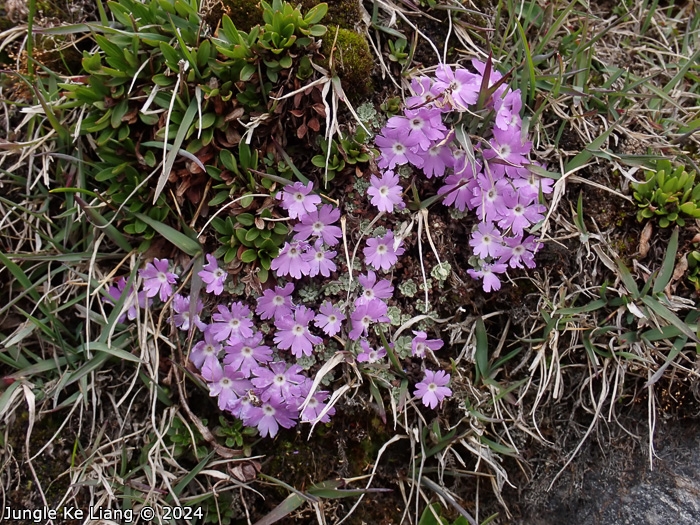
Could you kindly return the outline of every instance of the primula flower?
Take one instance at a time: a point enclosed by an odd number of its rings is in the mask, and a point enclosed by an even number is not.
[[[188,331],[190,328],[190,296],[185,297],[179,294],[175,294],[173,301],[173,308],[176,314],[173,318],[176,326],[177,327],[184,331]],[[195,311],[194,324],[197,328],[203,331],[207,325],[201,321],[199,315],[203,308],[203,304],[201,300],[198,300]]]
[[[255,426],[248,423],[258,409],[260,409],[253,404],[253,399],[250,393],[247,393],[229,403],[227,410],[235,417],[241,420],[245,426]]]
[[[239,397],[245,394],[248,389],[252,388],[251,382],[247,380],[241,372],[236,371],[233,366],[228,366],[222,367],[218,359],[213,356],[209,356],[206,360],[201,370],[202,376],[209,384],[210,397],[218,396],[218,405],[220,410],[225,410],[230,403]]]
[[[416,357],[424,358],[426,350],[429,349],[433,351],[439,350],[443,346],[444,342],[440,339],[433,339],[431,340],[427,339],[427,334],[423,331],[413,331],[414,337],[411,344],[412,346],[412,355]]]
[[[313,351],[313,345],[317,345],[322,343],[322,339],[310,333],[308,327],[310,321],[314,319],[315,315],[313,311],[303,306],[299,306],[296,310],[293,315],[286,316],[274,322],[278,330],[274,338],[274,341],[278,348],[282,350],[290,349],[297,359],[303,355],[311,355]]]
[[[207,284],[206,291],[208,293],[213,293],[218,296],[223,292],[224,284],[227,274],[223,269],[219,268],[216,258],[210,254],[206,254],[207,264],[203,266],[203,270],[199,271],[197,276],[201,277],[202,281]]]
[[[137,294],[130,285],[128,291],[126,288],[127,282],[125,278],[120,277],[114,284],[109,287],[107,292],[109,296],[104,298],[104,302],[114,305],[121,299],[124,294],[128,294],[122,307],[122,311],[126,310],[126,312],[120,315],[116,321],[123,324],[126,319],[133,320],[137,317],[139,308],[145,309],[149,307],[153,300],[147,298],[145,291],[142,291]]]
[[[450,375],[441,370],[436,372],[425,370],[425,376],[423,380],[416,384],[415,396],[419,397],[425,406],[433,409],[447,397],[452,395],[451,389],[446,386],[450,380]]]
[[[294,290],[294,284],[290,282],[283,287],[275,286],[274,291],[269,289],[264,291],[262,296],[257,299],[257,306],[255,312],[260,318],[264,320],[273,318],[278,319],[292,313],[292,301],[291,296]]]
[[[442,91],[445,98],[451,102],[452,109],[459,111],[464,111],[471,105],[476,103],[481,85],[481,77],[464,69],[458,68],[453,72],[450,66],[446,64],[441,64],[436,68],[435,77],[437,79],[433,85],[433,89]]]
[[[534,255],[542,245],[538,243],[532,235],[523,240],[522,234],[514,237],[508,237],[504,238],[505,246],[502,247],[500,257],[498,262],[503,264],[508,263],[513,268],[523,268],[523,263],[529,268],[533,268],[536,266],[534,258]]]
[[[536,203],[532,203],[530,199],[518,193],[516,197],[510,197],[505,200],[508,207],[498,223],[499,227],[504,229],[510,228],[514,235],[521,235],[526,227],[538,222],[544,218],[543,213],[547,210],[544,206]]]
[[[282,201],[281,206],[288,211],[290,217],[294,219],[303,217],[303,216],[316,210],[318,205],[321,204],[321,198],[317,195],[311,193],[313,189],[313,184],[310,180],[306,186],[299,182],[285,186],[283,190],[277,193],[276,198]]]
[[[373,271],[369,270],[366,275],[359,275],[358,280],[364,289],[363,293],[355,300],[355,305],[364,304],[369,302],[374,299],[387,299],[392,296],[394,288],[388,280],[384,279],[378,282],[377,281],[376,275]]]
[[[272,350],[267,346],[263,344],[263,334],[257,332],[250,338],[244,338],[224,348],[226,354],[224,358],[224,363],[232,365],[236,370],[240,370],[246,378],[250,377],[252,369],[272,361]]]
[[[417,109],[407,109],[403,116],[395,116],[390,118],[387,122],[385,129],[393,129],[407,131],[410,137],[416,137],[418,140],[417,147],[424,151],[428,150],[434,142],[438,142],[444,139],[446,134],[447,130],[442,121],[442,116],[439,109],[422,107]]]
[[[380,212],[393,213],[395,205],[398,209],[403,209],[405,206],[401,197],[402,189],[399,183],[399,176],[390,171],[386,171],[379,180],[374,174],[370,178],[371,186],[366,192],[372,197],[371,204],[377,207]]]
[[[492,164],[500,164],[508,175],[512,177],[517,176],[517,169],[529,162],[527,158],[532,146],[532,142],[527,142],[523,143],[520,136],[520,129],[514,128],[510,128],[502,130],[496,127],[493,130],[493,139],[489,142],[491,146],[483,151],[484,158],[488,160],[492,160]],[[493,160],[497,158],[500,162]]]
[[[519,113],[522,107],[522,99],[520,89],[510,92],[504,97],[496,97],[494,105],[496,111],[495,126],[501,130],[516,129],[520,130],[522,122],[520,118]]]
[[[412,150],[419,145],[420,139],[415,135],[412,137],[407,134],[407,130],[403,129],[387,129],[382,130],[383,134],[375,136],[375,142],[381,151],[381,155],[378,161],[378,166],[383,169],[392,169],[397,165],[402,165],[409,162],[417,167],[421,167],[423,161],[421,156]]]
[[[139,275],[144,279],[142,287],[148,298],[159,295],[161,301],[165,301],[173,294],[172,285],[177,281],[178,277],[175,273],[168,272],[169,262],[167,259],[156,259],[152,263],[148,263],[145,269],[139,270]]]
[[[501,286],[500,280],[497,276],[497,274],[504,273],[507,269],[507,265],[500,263],[494,264],[483,264],[481,270],[476,270],[470,269],[466,271],[472,278],[477,279],[482,278],[483,280],[482,286],[484,291],[488,293],[493,290],[499,290]]]
[[[346,318],[346,317],[339,308],[333,306],[329,301],[325,301],[319,308],[319,312],[314,319],[314,323],[317,327],[322,329],[327,336],[333,336],[340,332],[342,323]]]
[[[483,221],[496,221],[505,215],[508,210],[506,199],[511,198],[515,193],[508,180],[502,179],[494,179],[485,174],[482,174],[477,177],[478,184],[474,189],[474,196],[471,201],[472,207],[476,207],[477,217]]]
[[[497,257],[501,251],[501,235],[498,229],[491,223],[479,223],[477,230],[472,233],[472,237],[469,243],[474,249],[474,253],[482,259],[486,259],[486,257]]]
[[[325,251],[322,240],[318,239],[313,247],[310,247],[306,252],[302,254],[302,259],[309,264],[310,268],[307,275],[311,277],[314,277],[320,273],[323,277],[329,277],[337,268],[335,264],[332,260],[338,252],[332,251]]]
[[[288,275],[296,279],[300,279],[304,275],[308,275],[311,269],[309,262],[303,259],[302,255],[309,243],[296,241],[292,243],[286,243],[276,258],[272,260],[271,267],[276,273],[277,277]]]
[[[395,249],[394,233],[389,230],[383,238],[371,238],[367,240],[367,246],[363,251],[365,258],[365,262],[377,269],[389,270],[398,260],[398,256],[404,254],[404,248],[400,245]]]
[[[385,303],[378,299],[374,299],[366,303],[357,306],[351,316],[353,328],[348,337],[352,340],[357,340],[362,335],[367,335],[369,327],[373,322],[389,322],[389,319],[386,315],[388,307]]]
[[[253,324],[252,320],[248,318],[250,311],[248,307],[239,302],[233,302],[229,309],[222,305],[217,306],[219,313],[214,313],[212,317],[213,321],[209,328],[213,335],[215,340],[220,341],[229,340],[233,339],[234,342],[243,338],[249,338],[253,336],[252,328]]]
[[[278,432],[280,426],[288,429],[293,427],[296,423],[293,418],[297,417],[295,413],[285,407],[284,403],[274,400],[262,403],[261,407],[254,407],[250,412],[246,425],[257,427],[261,437],[265,437],[269,435],[272,439]]]
[[[209,328],[210,324],[203,330],[204,334],[204,340],[195,344],[190,353],[189,356],[190,361],[199,369],[201,369],[206,359],[211,356],[218,358],[219,353],[222,349],[221,343],[215,340]]]
[[[386,349],[382,348],[378,350],[371,348],[367,340],[363,339],[364,340],[359,341],[363,351],[356,356],[356,360],[359,362],[367,362],[369,365],[376,362],[387,354]]]
[[[260,397],[264,402],[273,399],[279,401],[283,400],[289,402],[300,396],[301,390],[301,386],[307,378],[300,373],[303,369],[298,365],[294,364],[287,367],[287,363],[280,361],[269,364],[269,369],[264,367],[259,367],[252,370],[255,377],[251,381],[254,386],[262,390]]]
[[[311,236],[320,237],[329,246],[333,246],[337,244],[342,236],[342,230],[337,226],[332,225],[340,219],[340,210],[329,204],[324,204],[321,209],[310,212],[302,217],[299,223],[295,224],[293,229],[298,233],[293,238],[298,241],[305,241]]]
[[[325,401],[329,398],[329,392],[325,391],[317,391],[310,399],[305,409],[301,414],[301,421],[306,422],[312,422],[316,420],[326,407]],[[335,414],[335,408],[331,407],[318,422],[327,423],[330,421],[330,417]],[[303,396],[305,398],[308,394],[308,390]]]
[[[453,205],[460,211],[464,211],[468,208],[472,210],[471,201],[474,195],[474,190],[479,187],[476,178],[481,169],[481,163],[475,162],[473,167],[462,150],[457,150],[453,153],[458,154],[458,158],[455,159],[455,173],[445,178],[445,185],[438,189],[438,195],[444,195],[443,204],[448,206]]]
[[[422,168],[423,172],[428,179],[432,178],[434,176],[440,177],[444,175],[446,168],[454,166],[454,158],[453,153],[447,144],[438,143],[433,145],[424,153],[422,155],[424,161]]]
[[[525,169],[519,170],[519,174],[523,171],[525,175],[514,180],[513,184],[517,191],[525,197],[534,200],[538,198],[540,190],[544,194],[552,193],[553,189],[554,180],[549,178],[539,176]]]

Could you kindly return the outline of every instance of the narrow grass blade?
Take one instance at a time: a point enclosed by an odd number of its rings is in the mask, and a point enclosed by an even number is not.
[[[675,265],[675,261],[678,248],[678,242],[679,232],[677,227],[673,233],[669,241],[660,272],[654,282],[654,285],[652,290],[654,294],[662,293],[672,278]]]
[[[202,246],[195,240],[167,225],[153,219],[147,215],[140,213],[133,213],[136,217],[150,226],[164,237],[170,242],[184,252],[194,257],[202,253]]]

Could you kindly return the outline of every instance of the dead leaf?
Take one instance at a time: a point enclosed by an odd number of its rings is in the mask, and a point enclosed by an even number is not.
[[[653,231],[652,223],[648,221],[641,233],[639,242],[639,246],[638,250],[641,258],[645,258],[649,252],[650,246],[649,242]]]

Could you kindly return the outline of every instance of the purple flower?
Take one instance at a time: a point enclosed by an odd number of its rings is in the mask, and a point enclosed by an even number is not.
[[[190,361],[199,369],[201,369],[206,359],[212,356],[218,359],[218,354],[222,349],[222,345],[214,339],[210,329],[208,329],[210,325],[204,329],[204,340],[195,344],[190,353],[189,356]]]
[[[366,191],[372,197],[371,202],[381,212],[393,213],[395,205],[399,210],[405,207],[401,197],[402,189],[399,183],[399,176],[390,171],[386,171],[379,180],[375,175],[371,175],[371,187]]]
[[[313,189],[313,184],[310,180],[306,186],[299,182],[285,186],[283,191],[277,193],[276,198],[282,201],[281,205],[289,214],[290,218],[302,218],[303,216],[316,210],[318,205],[321,204],[321,198],[317,195],[311,193]]]
[[[511,128],[520,130],[522,122],[520,118],[519,113],[522,107],[522,99],[520,89],[510,92],[504,97],[497,97],[494,104],[496,111],[495,123],[498,129],[505,130]]]
[[[329,204],[324,204],[321,209],[310,212],[302,217],[299,223],[294,225],[294,229],[297,233],[293,238],[298,241],[306,241],[310,236],[321,237],[328,246],[333,246],[339,243],[339,239],[342,235],[342,230],[337,226],[332,226],[340,217],[340,210]]]
[[[304,275],[308,275],[311,269],[309,262],[303,259],[302,255],[305,248],[308,244],[297,241],[290,243],[285,243],[285,245],[276,258],[272,260],[271,267],[276,273],[277,277],[288,275],[296,279],[300,279]]]
[[[227,274],[223,269],[219,268],[215,257],[207,253],[206,258],[208,262],[198,274],[202,281],[207,284],[206,291],[208,293],[213,293],[218,296],[223,292],[223,287]]]
[[[373,271],[369,270],[366,275],[361,275],[357,278],[364,289],[362,294],[356,299],[355,304],[356,305],[368,303],[374,299],[387,299],[391,297],[394,289],[388,280],[384,279],[378,282],[377,281],[376,275]]]
[[[289,282],[282,288],[276,285],[274,291],[268,289],[264,291],[262,296],[257,299],[257,307],[255,312],[264,320],[273,318],[278,319],[292,313],[292,304],[291,295],[294,291],[294,287],[293,283]]]
[[[331,273],[337,269],[335,263],[331,260],[338,253],[334,251],[325,251],[323,247],[323,241],[319,238],[313,247],[310,247],[306,252],[302,254],[302,259],[309,264],[310,269],[307,275],[311,277],[314,277],[320,273],[323,277],[329,277]]]
[[[356,356],[356,360],[359,362],[367,362],[369,365],[376,362],[387,354],[386,349],[382,348],[378,350],[371,348],[366,340],[364,339],[359,342],[363,350],[363,351]]]
[[[482,286],[484,291],[488,293],[493,290],[499,290],[501,286],[500,280],[497,276],[497,274],[503,273],[507,270],[507,266],[504,264],[498,263],[496,264],[483,264],[481,270],[474,270],[470,269],[466,271],[472,278],[477,279],[482,278],[483,280]]]
[[[491,149],[486,149],[483,153],[484,158],[488,160],[495,159],[493,162],[497,162],[503,165],[506,173],[512,177],[517,175],[516,170],[528,162],[526,155],[529,153],[532,146],[532,142],[527,142],[523,143],[520,136],[520,130],[515,128],[509,128],[506,130],[502,130],[497,127],[493,131],[494,138],[490,141]]]
[[[329,392],[325,391],[317,391],[310,399],[305,409],[301,414],[301,421],[306,422],[311,422],[316,420],[326,407],[325,402],[329,396]],[[335,408],[331,407],[328,411],[318,422],[327,423],[330,421],[330,417],[335,414]],[[308,391],[302,396],[305,397],[308,395]]]
[[[371,238],[367,240],[367,246],[363,251],[365,258],[365,262],[377,269],[389,270],[398,260],[398,256],[404,254],[404,250],[400,242],[396,248],[395,243],[394,236],[392,231],[388,231],[383,238]]]
[[[190,328],[190,297],[185,297],[179,294],[175,294],[173,301],[173,308],[176,313],[174,320],[176,327],[177,327],[184,331],[188,331]],[[200,314],[203,308],[203,304],[201,300],[198,300],[195,311],[194,324],[197,328],[203,331],[207,325],[200,320]]]
[[[295,357],[299,358],[303,355],[311,355],[313,351],[313,346],[322,343],[322,339],[310,333],[308,327],[310,321],[314,319],[315,315],[313,311],[303,306],[299,306],[294,313],[294,315],[289,315],[277,320],[275,324],[278,330],[274,338],[275,343],[279,349],[285,350],[290,348]]]
[[[212,318],[214,322],[210,325],[210,329],[216,341],[222,341],[233,338],[234,341],[244,338],[249,338],[253,336],[252,328],[253,324],[252,320],[248,318],[250,311],[248,307],[239,302],[233,302],[230,309],[221,304],[217,306],[219,313],[213,314]]]
[[[209,356],[205,361],[201,371],[202,377],[209,383],[210,397],[218,396],[218,405],[220,410],[225,410],[230,403],[239,397],[245,394],[247,390],[252,387],[251,382],[247,380],[241,372],[235,371],[235,368],[231,366],[222,367],[218,359],[213,356]]]
[[[158,295],[162,301],[166,301],[173,293],[172,286],[177,281],[178,277],[175,273],[168,272],[169,262],[167,259],[156,259],[152,263],[148,263],[145,269],[139,270],[139,275],[144,279],[143,284],[143,289],[149,298]]]
[[[351,316],[353,328],[348,337],[352,340],[357,340],[362,335],[367,335],[369,327],[373,322],[387,322],[390,320],[386,315],[388,307],[385,303],[378,299],[374,299],[366,303],[357,306]]]
[[[440,64],[437,68],[435,73],[436,81],[432,87],[443,92],[443,96],[452,102],[452,108],[457,111],[464,111],[471,105],[477,102],[479,90],[481,85],[481,77],[464,69],[459,68],[454,73],[448,64]]]
[[[233,366],[235,370],[239,370],[244,374],[246,378],[250,376],[253,369],[272,360],[272,350],[267,346],[263,344],[263,336],[260,332],[256,332],[251,338],[244,338],[225,348],[226,355],[223,360],[225,364],[229,364]]]
[[[240,397],[229,403],[227,410],[235,417],[241,420],[245,426],[253,426],[248,423],[258,409],[253,403],[253,399],[249,391],[247,394]]]
[[[524,241],[522,235],[512,237],[508,237],[504,238],[505,246],[502,247],[502,251],[498,262],[504,264],[508,262],[511,268],[523,268],[523,263],[529,268],[533,268],[536,266],[534,258],[534,255],[542,245],[537,243],[533,236],[528,236]]]
[[[424,107],[417,109],[407,109],[404,116],[396,116],[392,117],[387,121],[386,128],[405,131],[408,131],[409,137],[416,137],[418,140],[417,146],[424,151],[428,150],[434,142],[438,142],[444,139],[447,131],[443,123],[440,110],[433,108],[428,108]]]
[[[474,249],[474,253],[484,260],[487,256],[496,257],[501,253],[501,235],[497,228],[491,223],[480,223],[476,231],[472,232],[472,237],[469,243]]]
[[[510,228],[514,235],[522,235],[525,228],[543,219],[546,208],[542,205],[532,202],[521,194],[518,194],[517,197],[507,198],[505,203],[509,206],[497,224],[504,229]]]
[[[433,81],[430,77],[424,76],[420,77],[414,77],[411,82],[410,88],[413,96],[406,98],[406,106],[409,108],[416,108],[429,105],[437,98],[441,95],[441,92],[433,89],[432,85]]]
[[[413,151],[412,148],[417,147],[421,140],[416,136],[409,136],[406,129],[386,129],[382,130],[383,135],[376,135],[375,142],[381,151],[381,155],[378,161],[378,166],[383,169],[392,169],[397,165],[402,165],[410,162],[417,167],[422,167],[422,157]]]
[[[474,190],[474,196],[471,201],[472,206],[477,208],[477,217],[483,221],[495,221],[504,216],[508,209],[506,200],[514,195],[514,191],[509,182],[504,179],[495,179],[485,174],[480,174],[477,179],[478,183]]]
[[[269,435],[272,439],[277,433],[280,426],[288,429],[293,427],[297,423],[292,419],[297,416],[284,406],[282,402],[271,400],[268,402],[263,403],[261,407],[254,407],[246,423],[247,426],[256,426],[262,438]]]
[[[441,370],[436,372],[426,370],[424,379],[420,382],[416,384],[416,389],[413,394],[420,398],[425,406],[433,409],[439,404],[441,404],[445,397],[451,396],[452,392],[450,388],[446,387],[450,380],[450,375]]]
[[[424,358],[426,350],[429,349],[433,351],[439,350],[444,344],[441,339],[427,340],[427,334],[423,331],[413,331],[414,337],[412,341],[412,355],[417,357]]]
[[[424,160],[422,169],[427,178],[431,178],[434,176],[443,176],[447,167],[454,167],[454,160],[453,153],[447,144],[438,143],[431,146],[422,156]]]
[[[103,299],[106,303],[114,305],[127,293],[127,296],[122,307],[122,311],[126,309],[126,313],[121,314],[117,320],[118,323],[124,323],[125,319],[133,320],[137,318],[139,308],[145,309],[149,307],[153,300],[147,298],[145,291],[142,291],[136,294],[131,286],[126,290],[127,281],[122,277],[107,289],[108,296]]]
[[[540,190],[544,194],[552,193],[554,181],[549,178],[541,177],[525,169],[517,171],[519,173],[524,172],[521,177],[514,180],[513,184],[517,191],[525,197],[535,200],[538,198]]]
[[[340,332],[341,328],[341,324],[346,318],[345,316],[339,308],[333,306],[329,301],[325,301],[321,306],[318,313],[314,319],[314,323],[317,327],[322,329],[328,336],[333,336]]]
[[[269,369],[264,367],[259,367],[252,370],[255,377],[251,381],[254,386],[262,390],[261,398],[264,402],[272,399],[289,402],[300,396],[301,390],[301,386],[307,378],[300,374],[302,368],[298,365],[291,365],[287,369],[287,363],[282,361],[269,364]]]

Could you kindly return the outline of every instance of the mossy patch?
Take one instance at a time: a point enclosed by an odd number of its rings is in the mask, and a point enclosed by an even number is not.
[[[369,44],[364,36],[354,31],[331,25],[323,42],[322,53],[326,58],[322,65],[327,68],[333,69],[340,77],[344,91],[352,101],[356,101],[372,92],[371,74],[374,67],[374,60],[369,48]]]

